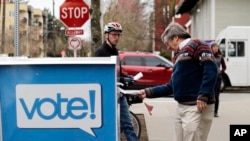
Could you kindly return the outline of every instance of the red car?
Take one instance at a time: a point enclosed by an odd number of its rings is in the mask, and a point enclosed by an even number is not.
[[[153,53],[139,52],[119,52],[120,65],[122,69],[122,73],[126,75],[130,75],[135,76],[136,74],[140,72],[144,75],[143,76],[142,78],[135,82],[133,86],[130,87],[134,88],[143,88],[151,86],[159,85],[164,84],[170,81],[172,73],[173,66],[172,62],[159,55]]]

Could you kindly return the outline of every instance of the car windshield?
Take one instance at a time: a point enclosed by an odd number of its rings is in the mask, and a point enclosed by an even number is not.
[[[159,55],[158,57],[163,60],[165,61],[170,65],[172,66],[170,67],[173,67],[173,63],[167,59]]]

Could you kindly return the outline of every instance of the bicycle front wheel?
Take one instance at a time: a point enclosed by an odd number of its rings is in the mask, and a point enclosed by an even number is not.
[[[130,111],[130,116],[134,129],[135,132],[139,140],[141,133],[141,124],[138,118],[134,113]],[[125,141],[126,139],[124,133],[121,131],[120,137],[121,135],[121,141]]]
[[[133,124],[134,130],[139,140],[141,133],[141,125],[140,121],[136,115],[131,111],[130,112],[130,117]]]

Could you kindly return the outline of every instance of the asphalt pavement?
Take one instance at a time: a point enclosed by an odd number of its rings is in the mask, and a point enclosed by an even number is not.
[[[147,129],[148,137],[149,141],[173,141],[174,133],[174,122],[176,103],[173,98],[157,98],[155,99],[145,99],[143,103],[139,104],[133,104],[130,108],[132,112],[140,114],[144,114]],[[220,99],[219,116],[218,118],[214,118],[211,130],[207,141],[229,141],[230,127],[231,124],[250,124],[250,93],[245,93],[229,92],[231,93],[225,92],[227,93],[221,93]],[[144,103],[145,103],[149,105],[153,106],[152,115],[149,114],[146,107]]]

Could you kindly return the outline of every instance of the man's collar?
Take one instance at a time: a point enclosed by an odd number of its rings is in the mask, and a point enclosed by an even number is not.
[[[179,44],[179,50],[181,50],[184,46],[185,48],[185,46],[191,39],[192,38],[188,38],[184,40]]]

